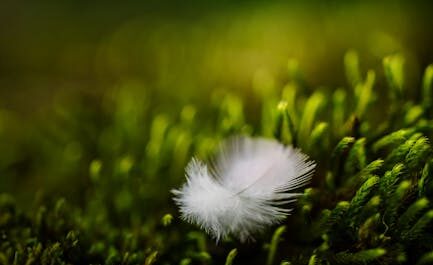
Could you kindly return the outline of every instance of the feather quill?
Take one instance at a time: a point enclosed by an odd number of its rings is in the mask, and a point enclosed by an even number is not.
[[[181,217],[188,222],[198,225],[217,240],[231,235],[242,241],[253,239],[253,234],[262,232],[266,227],[282,222],[292,209],[286,208],[287,204],[296,200],[301,194],[294,191],[307,184],[310,180],[315,168],[315,163],[299,150],[289,146],[284,146],[275,140],[260,138],[240,137],[231,139],[221,146],[216,158],[210,166],[197,159],[193,158],[186,167],[186,182],[179,190],[172,190],[176,204],[180,207]]]

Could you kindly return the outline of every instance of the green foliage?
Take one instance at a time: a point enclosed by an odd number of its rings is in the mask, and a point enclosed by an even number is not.
[[[232,265],[235,258],[237,254],[237,250],[236,248],[232,250],[231,250],[228,255],[226,260],[225,265]]]
[[[377,249],[373,249],[363,250],[356,253],[352,253],[342,252],[336,254],[335,256],[335,260],[337,264],[365,264],[375,260],[386,254],[386,250],[381,248],[375,248]]]
[[[404,264],[430,264],[433,258],[433,163],[430,140],[432,136],[432,65],[425,70],[418,101],[406,95],[404,61],[402,55],[393,55],[383,60],[385,79],[381,81],[380,70],[361,71],[359,56],[351,50],[344,59],[349,88],[311,90],[303,79],[298,64],[293,59],[289,63],[289,81],[280,91],[269,73],[261,72],[253,80],[256,95],[249,95],[253,103],[235,93],[219,90],[208,96],[208,104],[190,104],[165,109],[157,106],[146,93],[132,85],[106,94],[99,104],[85,104],[79,100],[54,110],[54,120],[43,123],[32,135],[31,143],[42,152],[22,158],[14,155],[10,161],[0,161],[1,171],[6,176],[21,173],[16,166],[31,160],[31,172],[51,178],[46,187],[35,196],[27,194],[25,189],[14,197],[4,194],[0,196],[0,264],[223,264]],[[204,232],[179,220],[170,192],[184,181],[183,168],[193,154],[203,159],[209,158],[222,139],[237,134],[273,137],[286,144],[291,144],[307,152],[319,164],[311,185],[304,192],[291,216],[273,233],[270,243],[264,243],[270,234],[258,236],[257,241],[244,245],[229,238],[215,244]],[[380,91],[388,91],[389,97],[381,102]],[[378,106],[388,102],[390,108]],[[386,82],[388,87],[379,87]]]
[[[274,264],[275,256],[277,252],[277,248],[282,235],[286,229],[286,227],[284,226],[279,226],[281,227],[277,228],[272,237],[271,244],[270,242],[268,256],[266,265],[270,265]]]

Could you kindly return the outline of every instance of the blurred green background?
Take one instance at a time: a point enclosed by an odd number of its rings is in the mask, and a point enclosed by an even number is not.
[[[86,204],[86,192],[91,184],[89,165],[99,166],[114,175],[118,166],[135,177],[122,194],[127,197],[135,182],[148,183],[154,192],[143,192],[142,199],[120,198],[121,202],[132,200],[139,205],[150,198],[154,206],[169,205],[169,189],[183,181],[182,169],[186,162],[183,158],[192,156],[194,148],[176,147],[173,155],[157,162],[150,161],[152,152],[160,152],[162,142],[171,140],[164,133],[158,138],[159,130],[171,122],[186,122],[193,134],[212,131],[219,126],[213,115],[220,102],[218,98],[228,91],[244,99],[245,119],[254,126],[258,121],[260,98],[279,90],[289,81],[288,68],[299,67],[309,87],[325,86],[324,90],[347,86],[344,75],[343,56],[349,49],[355,49],[362,59],[361,69],[375,69],[381,75],[382,57],[398,52],[405,56],[406,85],[409,89],[419,87],[423,69],[433,61],[433,31],[430,4],[426,2],[400,1],[313,1],[306,3],[302,1],[124,1],[1,1],[0,6],[0,151],[0,192],[12,192],[25,208],[34,197],[34,192],[42,190],[48,194],[64,196],[79,204]],[[155,200],[154,195],[159,193],[164,201]],[[180,128],[174,134],[180,138],[183,132]],[[166,174],[173,174],[172,182],[166,179]],[[184,139],[201,136],[187,134]],[[180,146],[183,140],[172,140]],[[148,167],[156,163],[158,169]],[[152,145],[155,136],[158,141]]]
[[[223,264],[228,252],[235,247],[239,250],[239,260],[246,264],[263,264],[270,244],[241,245],[229,240],[217,246],[197,228],[180,220],[169,190],[179,187],[184,180],[184,167],[194,154],[201,159],[209,158],[221,139],[241,133],[273,137],[292,144],[298,136],[300,147],[319,164],[309,191],[331,183],[329,154],[343,136],[367,137],[356,140],[354,151],[363,150],[366,139],[368,147],[380,137],[402,128],[430,122],[431,98],[420,99],[424,69],[433,62],[433,3],[417,1],[158,1],[23,1],[1,0],[0,5],[0,194],[7,193],[13,196],[0,195],[0,235],[8,240],[0,244],[0,263],[29,264],[38,259],[54,262],[59,257],[73,264],[152,264],[156,255],[163,264]],[[305,198],[287,221],[288,237],[279,258],[292,257],[301,261],[308,259],[321,242],[321,233],[313,233],[304,211],[313,205]],[[341,193],[320,189],[320,201],[312,212],[334,207],[340,199],[349,200],[353,189]],[[431,66],[425,75],[424,95],[430,95]],[[268,232],[257,239],[270,243],[273,234]],[[351,176],[359,169],[349,163],[347,170]],[[291,122],[279,120],[283,112],[290,116]],[[280,99],[287,101],[280,110],[276,108]],[[384,68],[390,71],[385,79]],[[418,253],[407,251],[417,258]]]

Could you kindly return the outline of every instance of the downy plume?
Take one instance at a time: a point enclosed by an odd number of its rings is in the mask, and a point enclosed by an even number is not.
[[[221,146],[216,158],[210,166],[194,158],[189,163],[186,168],[186,175],[187,181],[180,189],[171,191],[176,195],[174,199],[180,209],[182,219],[199,226],[218,240],[229,235],[236,237],[242,241],[253,239],[254,234],[262,232],[266,227],[282,222],[292,209],[286,208],[288,203],[295,201],[301,194],[293,192],[308,183],[314,171],[315,163],[299,150],[289,146],[284,146],[275,140],[260,138],[241,137],[231,139]]]

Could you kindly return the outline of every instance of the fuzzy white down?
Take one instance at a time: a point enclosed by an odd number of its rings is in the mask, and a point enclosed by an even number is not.
[[[285,208],[288,203],[293,201],[302,194],[292,192],[308,183],[314,171],[315,163],[299,150],[289,146],[285,146],[274,140],[261,138],[240,137],[232,139],[221,146],[212,167],[208,166],[202,162],[193,158],[186,168],[187,182],[178,190],[173,190],[175,202],[179,205],[182,218],[191,223],[198,225],[217,240],[230,235],[237,237],[242,241],[253,239],[254,234],[262,232],[267,226],[282,222],[292,209]]]

